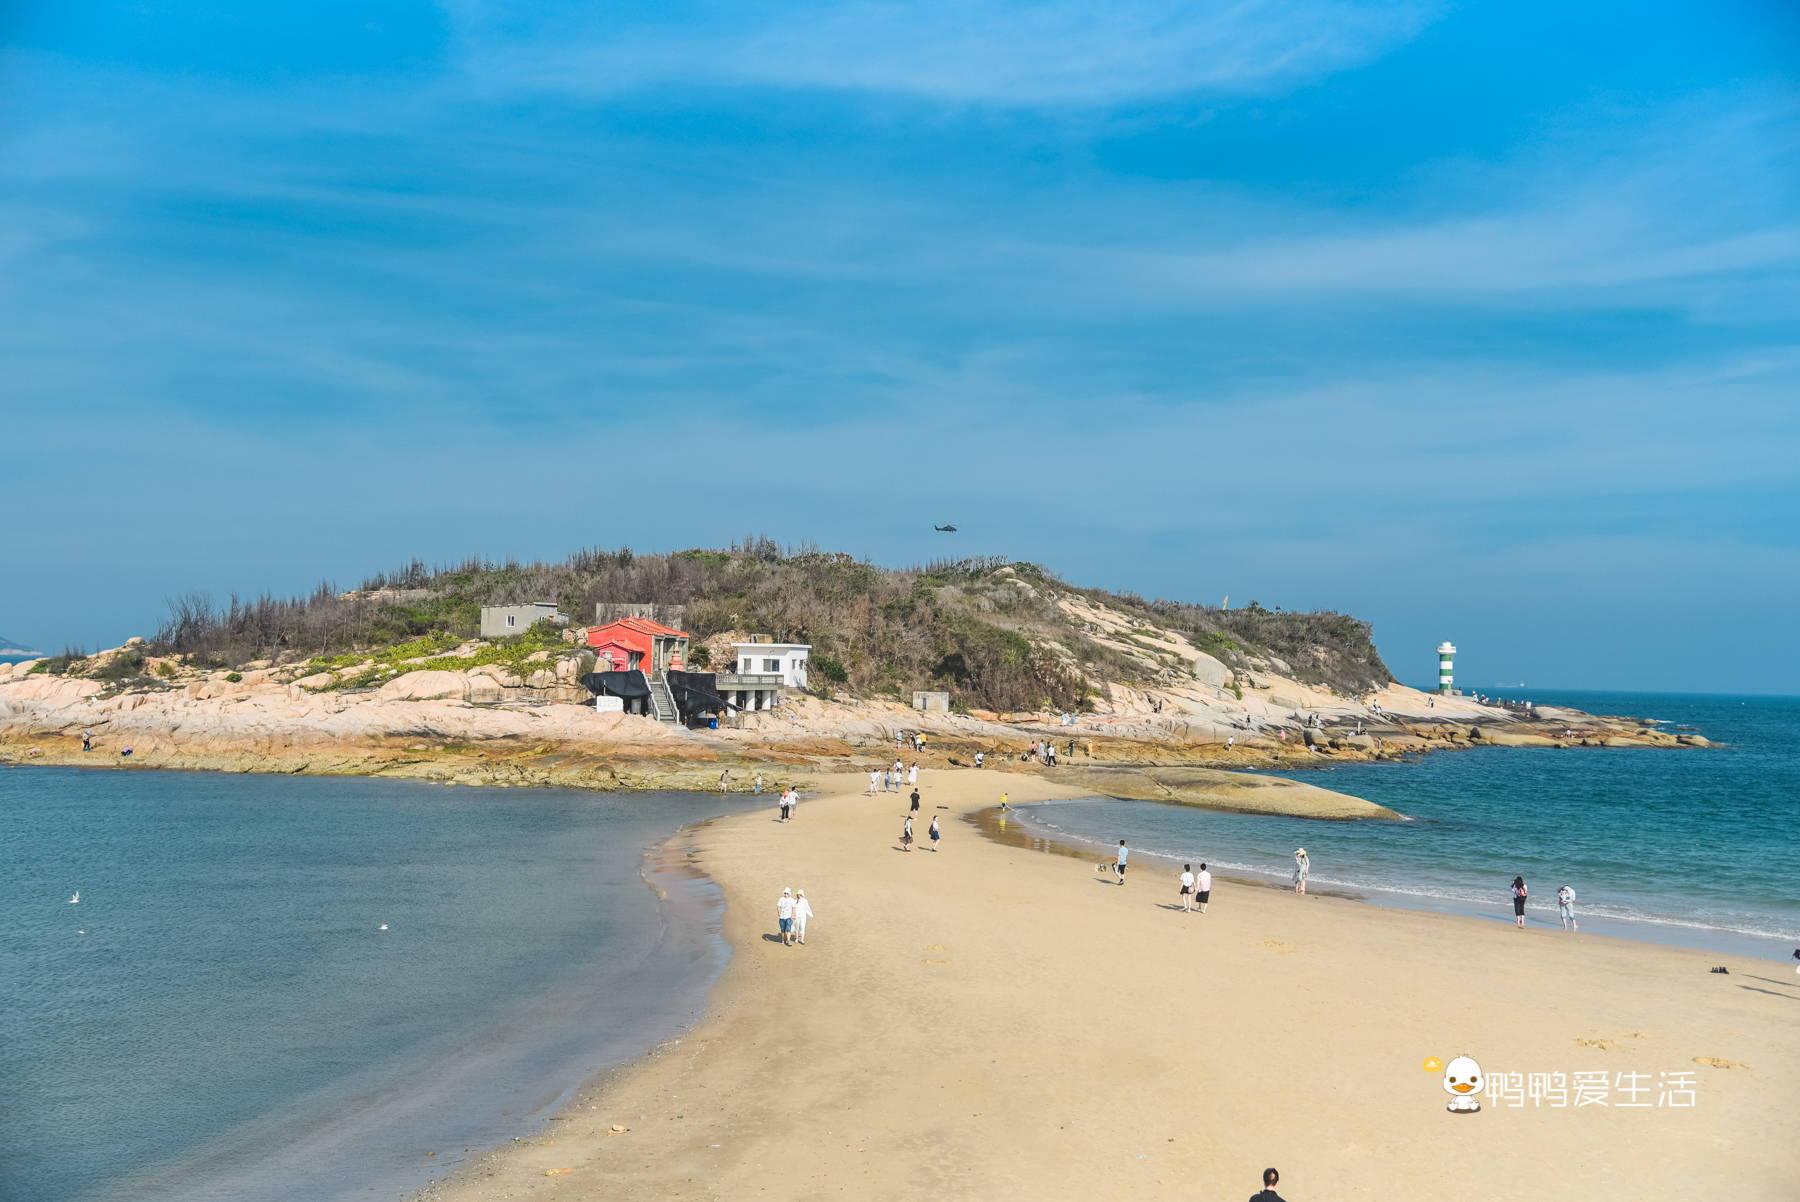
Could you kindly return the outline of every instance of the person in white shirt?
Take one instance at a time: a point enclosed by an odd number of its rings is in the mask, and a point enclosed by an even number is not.
[[[777,904],[778,923],[783,946],[792,946],[795,901],[791,888],[785,888]]]
[[[941,834],[938,817],[933,816],[928,831],[934,853],[938,851]]]
[[[1212,886],[1212,877],[1207,868],[1207,864],[1203,862],[1200,867],[1195,886],[1195,899],[1198,903],[1200,913],[1205,914]]]
[[[804,944],[807,925],[807,920],[814,914],[803,890],[798,890],[795,895],[794,908],[794,928],[798,943]]]
[[[892,769],[892,777],[896,791],[900,790],[905,770],[902,761],[898,759],[894,763]]]
[[[872,769],[870,773],[870,779],[869,788],[866,795],[872,795],[876,792],[880,782],[880,770]]]
[[[1563,928],[1572,932],[1579,930],[1574,915],[1574,903],[1576,899],[1576,892],[1566,884],[1558,888],[1556,895]]]
[[[785,822],[789,820],[791,812],[791,790],[784,789],[780,795],[778,803],[779,809],[779,821]]]
[[[974,766],[978,769],[983,767],[984,756],[984,752],[979,751],[974,754]]]
[[[918,766],[916,762],[909,766],[907,773],[907,785],[916,787],[918,779]]]
[[[910,852],[914,841],[913,828],[913,820],[910,814],[905,818],[901,839],[903,851]]]
[[[1195,878],[1191,870],[1191,864],[1184,864],[1184,869],[1180,877],[1180,892],[1182,909],[1187,912],[1191,911],[1193,889],[1195,882]]]

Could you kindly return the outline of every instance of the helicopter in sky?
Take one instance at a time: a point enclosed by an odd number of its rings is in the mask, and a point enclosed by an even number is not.
[[[933,529],[938,532],[957,532],[957,528],[954,524],[940,525],[934,524]]]

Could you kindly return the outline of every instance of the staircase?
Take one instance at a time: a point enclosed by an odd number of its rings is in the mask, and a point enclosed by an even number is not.
[[[679,715],[670,690],[663,676],[659,673],[649,678],[650,698],[654,714],[658,721],[670,724],[678,724]]]

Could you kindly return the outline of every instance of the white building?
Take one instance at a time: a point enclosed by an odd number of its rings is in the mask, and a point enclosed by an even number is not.
[[[736,675],[744,677],[779,675],[781,686],[792,688],[807,688],[807,662],[811,645],[759,642],[733,644],[737,656]]]

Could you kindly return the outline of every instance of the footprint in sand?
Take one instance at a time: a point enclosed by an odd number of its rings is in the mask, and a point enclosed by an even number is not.
[[[1694,1063],[1706,1066],[1723,1069],[1750,1069],[1747,1064],[1724,1058],[1707,1056],[1703,1057],[1698,1056],[1693,1058]]]
[[[1582,1037],[1575,1040],[1578,1045],[1604,1051],[1610,1051],[1615,1049],[1616,1045],[1614,1040],[1606,1038],[1596,1038]]]
[[[1269,939],[1262,941],[1261,946],[1280,955],[1292,955],[1298,950],[1294,945],[1285,941]]]
[[[923,958],[922,963],[929,965],[944,965],[950,962],[946,960],[938,959]]]

